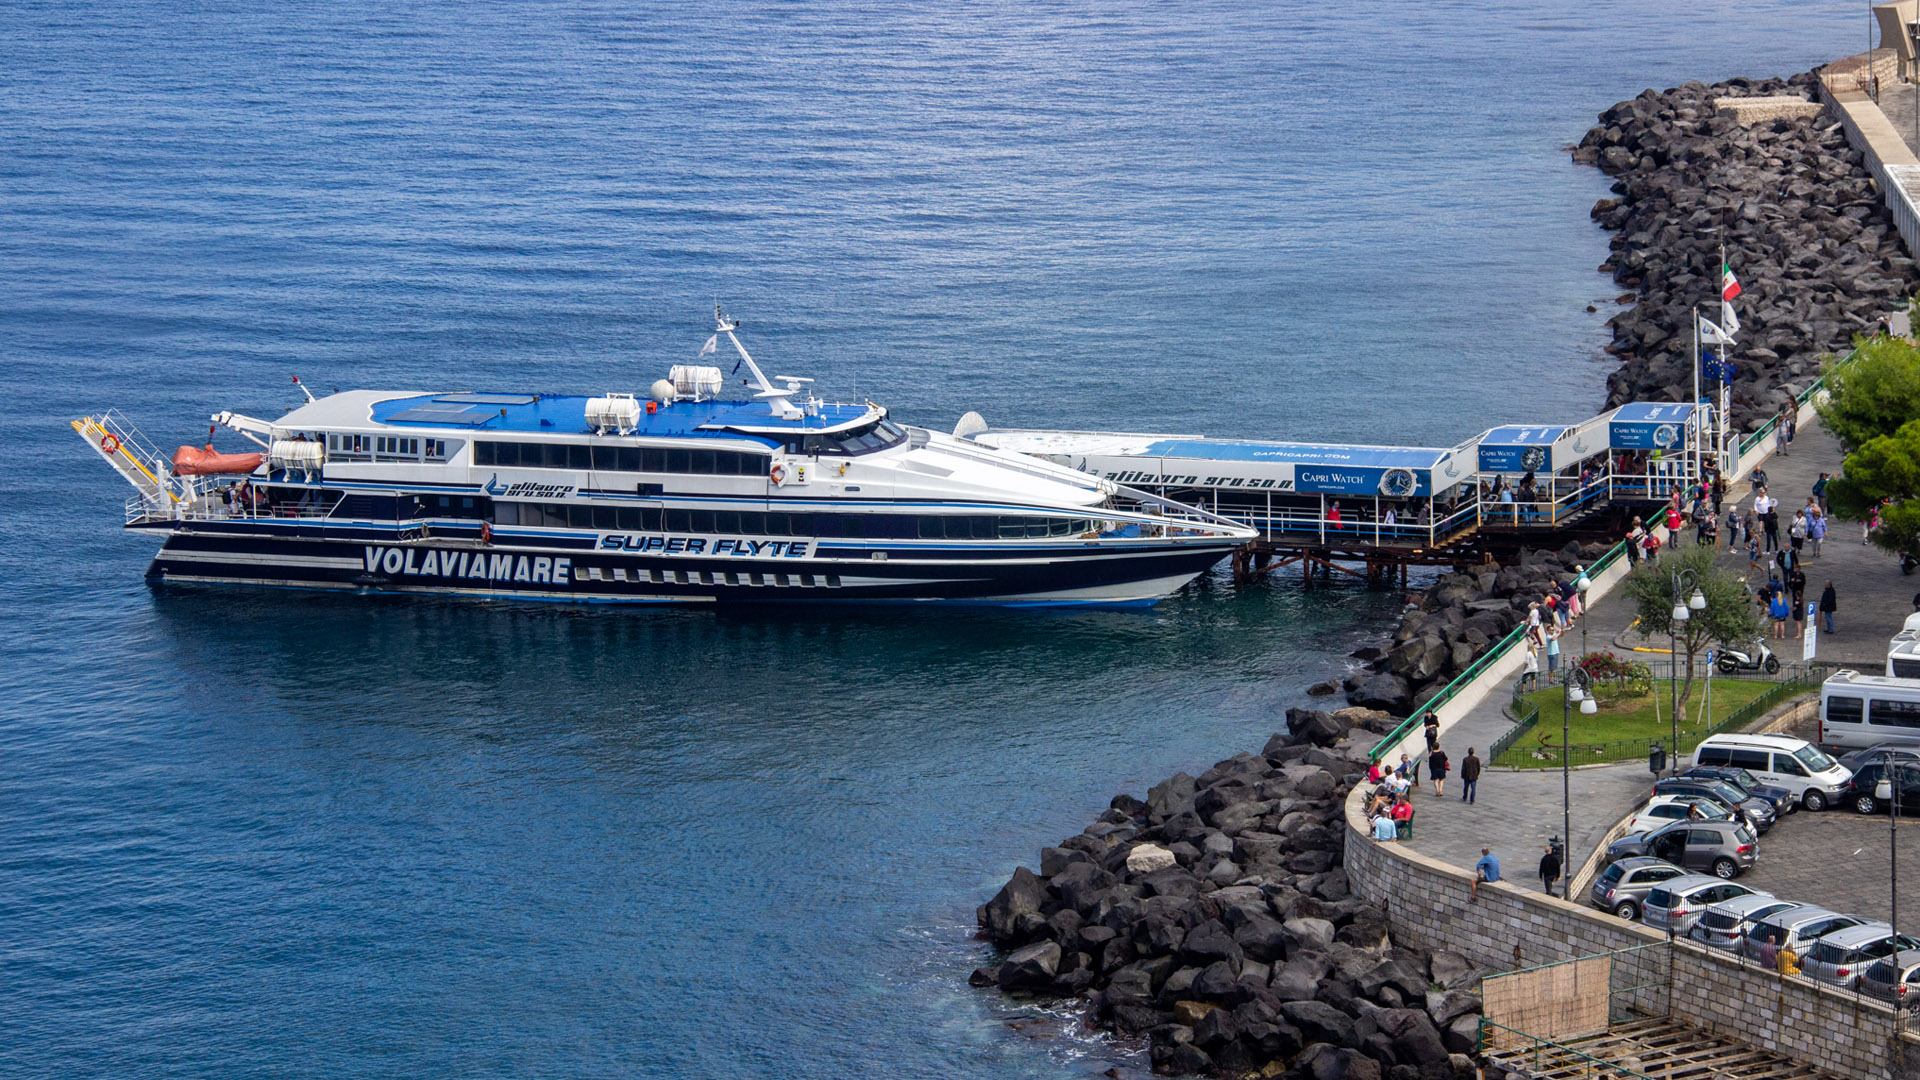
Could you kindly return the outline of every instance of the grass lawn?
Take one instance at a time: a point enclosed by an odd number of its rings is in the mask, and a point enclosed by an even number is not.
[[[1597,714],[1583,715],[1575,704],[1569,729],[1573,765],[1646,758],[1649,741],[1670,742],[1672,733],[1670,716],[1671,684],[1666,680],[1654,680],[1652,694],[1601,703]],[[1776,682],[1714,678],[1710,714],[1701,714],[1707,684],[1697,679],[1689,700],[1683,704],[1681,729],[1681,752],[1690,751],[1719,721],[1781,686]],[[1558,685],[1528,694],[1522,700],[1539,707],[1537,726],[1521,735],[1493,764],[1511,767],[1561,767],[1557,749],[1562,732],[1563,689]]]

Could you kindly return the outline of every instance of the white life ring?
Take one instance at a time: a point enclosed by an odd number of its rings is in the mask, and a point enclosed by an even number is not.
[[[771,481],[776,485],[783,485],[785,481],[787,473],[784,463],[776,463],[771,467],[770,474]]]

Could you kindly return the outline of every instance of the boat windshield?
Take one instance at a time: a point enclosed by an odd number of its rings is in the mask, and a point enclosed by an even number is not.
[[[843,431],[822,435],[789,436],[786,441],[787,452],[815,455],[838,455],[849,456],[869,453],[895,445],[907,438],[907,432],[886,418]]]

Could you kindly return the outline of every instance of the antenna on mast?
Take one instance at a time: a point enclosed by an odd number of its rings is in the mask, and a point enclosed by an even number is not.
[[[767,401],[774,416],[789,420],[799,419],[805,414],[788,399],[798,391],[799,385],[813,380],[789,376],[778,376],[781,382],[786,383],[785,387],[775,388],[734,334],[741,322],[728,318],[716,302],[715,310],[716,326],[715,338],[724,333],[740,355],[742,361],[748,368],[759,391],[754,397]]]

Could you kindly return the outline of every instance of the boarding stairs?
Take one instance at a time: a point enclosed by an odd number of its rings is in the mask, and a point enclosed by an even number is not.
[[[75,432],[118,473],[132,485],[138,494],[128,505],[129,520],[177,516],[183,508],[183,496],[175,490],[168,458],[129,421],[115,409],[95,416],[87,416],[69,422]]]

